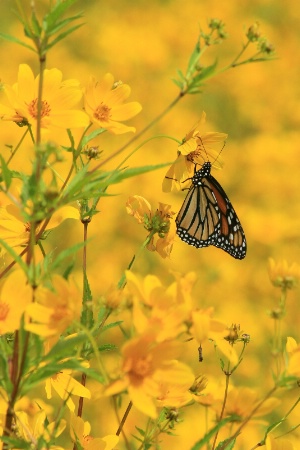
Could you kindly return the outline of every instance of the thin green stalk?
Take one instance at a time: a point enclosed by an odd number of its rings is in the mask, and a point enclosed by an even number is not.
[[[153,236],[155,235],[156,231],[151,231],[139,249],[137,253],[133,257],[127,268],[127,270],[130,270],[132,267],[137,258],[140,256],[146,247],[150,242]],[[118,283],[118,287],[119,289],[123,289],[125,287],[126,283],[126,278],[125,273],[124,273]]]
[[[129,141],[120,148],[114,152],[92,169],[92,172],[94,172],[104,165],[109,161],[114,158],[119,154],[122,152],[134,142],[138,139],[147,131],[151,128],[165,116],[178,102],[186,93],[187,92],[180,92],[178,96],[157,116],[145,127],[138,133],[133,136]]]
[[[230,362],[228,362],[228,365],[226,373],[225,371],[226,376],[226,380],[224,396],[221,412],[219,418],[218,416],[218,420],[220,423],[223,418],[225,410],[226,403],[227,401],[229,385],[230,377],[232,373],[230,370]],[[215,435],[212,447],[212,450],[216,449],[215,448],[219,432],[218,430]]]
[[[11,153],[11,154],[6,162],[7,165],[11,162],[12,158],[13,158],[23,142],[26,136],[29,131],[29,130],[28,126],[26,130],[24,133],[19,142],[16,146],[14,150]]]
[[[225,450],[229,443],[235,440],[241,432],[242,430],[248,423],[254,415],[260,408],[269,397],[274,394],[278,387],[275,385],[265,396],[253,409],[250,413],[244,420],[241,425],[240,425],[232,436],[226,441],[225,446],[219,447],[221,448],[217,450]]]

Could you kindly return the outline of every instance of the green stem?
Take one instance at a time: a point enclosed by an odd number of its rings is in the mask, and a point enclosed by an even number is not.
[[[230,442],[234,441],[241,432],[242,430],[248,423],[254,415],[260,408],[269,397],[277,390],[277,386],[275,385],[265,396],[253,409],[250,413],[244,420],[241,425],[240,425],[232,436],[228,439],[224,445],[225,446],[221,446],[219,450],[225,450],[229,444]]]
[[[149,138],[144,141],[139,145],[131,152],[119,163],[115,169],[116,172],[121,167],[122,167],[127,160],[136,152],[143,146],[149,142],[150,141],[159,138],[164,138],[169,139],[174,141],[178,144],[180,145],[181,141],[171,136],[167,135],[157,135]],[[93,205],[93,209],[97,209],[96,208],[99,202],[102,197],[100,196],[94,200]],[[113,177],[114,173],[112,173],[111,177]],[[93,169],[91,172],[95,171]],[[109,177],[107,181],[109,181]]]
[[[7,165],[11,162],[12,158],[13,158],[23,142],[25,138],[25,137],[29,131],[29,130],[28,126],[26,130],[24,133],[19,142],[16,146],[15,148],[11,153],[11,154],[6,163]]]
[[[92,172],[94,172],[104,165],[109,161],[114,158],[119,154],[122,152],[134,142],[138,139],[147,131],[151,128],[165,116],[178,102],[186,93],[187,92],[180,92],[178,96],[155,118],[145,127],[138,133],[135,135],[124,145],[109,156],[98,164],[95,168],[93,168]]]
[[[59,192],[62,192],[68,183],[74,170],[76,166],[76,161],[80,155],[81,154],[82,146],[82,142],[85,135],[89,128],[91,127],[92,123],[90,123],[86,128],[82,134],[76,150],[74,148],[73,155],[73,162],[68,174],[61,188],[61,191]],[[71,133],[70,132],[68,133],[71,141],[71,145],[73,148],[73,141],[71,137]]]
[[[232,372],[230,372],[230,362],[228,362],[228,365],[227,370],[225,373],[226,377],[226,381],[225,388],[224,397],[221,412],[219,418],[218,416],[218,421],[221,422],[223,418],[225,410],[226,403],[228,395],[229,383]],[[218,430],[215,435],[212,447],[212,450],[216,449],[215,448],[219,432]]]
[[[146,247],[150,242],[153,236],[155,235],[156,231],[151,231],[150,233],[139,249],[137,253],[133,257],[127,268],[127,270],[130,270],[132,267],[137,258],[140,256]],[[118,287],[119,289],[123,289],[125,287],[126,283],[126,277],[125,273],[124,273],[118,283]]]

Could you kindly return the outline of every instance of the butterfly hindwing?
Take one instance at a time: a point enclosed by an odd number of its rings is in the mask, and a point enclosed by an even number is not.
[[[200,170],[196,171],[192,179],[192,184],[180,210],[176,218],[177,233],[183,241],[198,248],[205,247],[213,245],[222,249],[237,259],[243,259],[246,254],[246,240],[244,232],[236,213],[228,197],[223,189],[216,179],[210,174],[211,168],[211,163],[206,161]]]

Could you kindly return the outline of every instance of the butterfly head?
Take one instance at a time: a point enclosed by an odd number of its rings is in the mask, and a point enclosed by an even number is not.
[[[193,186],[194,185],[201,185],[202,183],[201,184],[202,179],[209,176],[211,172],[211,164],[208,160],[208,162],[205,162],[201,168],[197,171],[195,173],[192,179]]]

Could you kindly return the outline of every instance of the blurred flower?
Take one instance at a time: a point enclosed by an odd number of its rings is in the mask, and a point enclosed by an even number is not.
[[[108,130],[115,134],[122,134],[128,132],[135,132],[135,128],[124,125],[119,121],[124,121],[130,119],[140,112],[142,108],[138,102],[122,103],[129,97],[131,90],[129,86],[121,83],[114,86],[114,77],[108,72],[103,78],[101,82],[99,82],[93,77],[91,77],[85,91],[84,98],[84,102],[85,110],[94,124],[95,122],[98,126]]]
[[[46,384],[45,388],[48,400],[52,398],[52,387],[61,398],[65,401],[70,410],[70,411],[74,412],[75,408],[75,404],[71,398],[71,395],[75,395],[81,397],[87,398],[91,398],[91,393],[87,388],[77,381],[70,375],[73,372],[70,370],[63,370],[46,380]]]
[[[191,309],[190,289],[194,282],[193,274],[189,274],[184,277],[177,276],[177,280],[168,287],[165,288],[157,277],[148,274],[142,281],[130,271],[126,271],[127,289],[133,297],[133,321],[135,328],[140,335],[151,330],[155,330],[156,341],[161,342],[168,339],[176,337],[187,331],[187,321],[189,317]]]
[[[182,345],[173,341],[167,341],[160,343],[156,343],[156,339],[154,333],[152,332],[136,337],[128,341],[123,347],[122,352],[123,356],[122,373],[122,378],[113,382],[105,391],[106,395],[113,395],[121,392],[127,389],[131,400],[138,410],[153,418],[157,417],[155,399],[159,398],[162,394],[161,390],[162,384],[167,383],[164,387],[164,392],[168,391],[167,384],[170,383],[171,390],[176,385],[177,392],[181,387],[192,384],[194,377],[189,367],[175,359],[179,356]]]
[[[110,310],[114,310],[118,309],[121,304],[123,303],[124,299],[124,294],[123,290],[120,289],[113,286],[111,286],[103,296],[101,300],[101,306],[106,305],[104,306]]]
[[[183,369],[183,374],[185,381],[180,380],[171,382],[168,380],[161,380],[160,387],[160,393],[157,398],[157,405],[160,407],[175,408],[179,408],[189,403],[193,400],[193,396],[189,390],[191,386],[194,381],[194,376],[192,372],[188,375]]]
[[[241,422],[248,418],[252,411],[257,407],[260,402],[257,391],[246,387],[241,387],[239,388],[234,388],[229,391],[225,407],[225,415],[229,416],[233,415],[239,417],[235,420]],[[274,397],[270,397],[263,402],[261,406],[257,409],[251,418],[252,422],[254,420],[264,422],[259,419],[263,416],[274,411],[275,408],[281,403],[278,399]],[[222,405],[222,401],[220,401],[219,409],[221,410]]]
[[[26,310],[32,321],[25,326],[27,330],[44,337],[52,337],[55,342],[58,339],[61,333],[66,330],[69,325],[80,319],[82,301],[80,292],[73,281],[67,281],[62,277],[56,274],[52,278],[52,290],[42,287],[37,288],[35,298],[37,302],[29,304]]]
[[[269,435],[268,434],[266,441],[266,450],[296,450],[296,448],[289,440],[282,438],[277,438],[275,439]]]
[[[83,111],[72,109],[82,99],[82,93],[78,80],[71,80],[62,81],[62,73],[57,69],[45,69],[44,74],[43,91],[41,107],[41,127],[44,128],[56,127],[65,129],[69,128],[86,127],[89,122],[88,117]],[[35,79],[31,68],[26,64],[20,64],[18,75],[18,82],[12,86],[5,85],[4,91],[11,106],[0,105],[0,117],[4,120],[13,121],[19,124],[36,126],[37,118],[39,79],[38,75]]]
[[[287,338],[286,350],[288,354],[289,358],[288,359],[288,365],[287,369],[288,373],[293,375],[297,377],[300,377],[300,344],[298,344],[294,338],[290,337]]]
[[[111,450],[115,448],[119,441],[119,437],[115,435],[108,435],[102,438],[94,438],[90,435],[91,429],[90,423],[86,421],[84,422],[82,418],[71,414],[70,427],[70,431],[72,442],[79,443],[84,450]]]
[[[50,450],[62,450],[64,448],[49,444],[51,441],[58,436],[63,432],[66,426],[66,421],[63,419],[61,419],[58,425],[54,422],[49,423],[46,415],[45,411],[41,410],[34,415],[30,417],[25,412],[21,411],[16,411],[16,421],[17,425],[18,435],[25,439],[25,441],[29,442],[35,447],[40,440],[41,436],[48,445],[44,447]]]
[[[210,375],[209,379],[201,374],[196,377],[193,384],[190,388],[191,393],[194,401],[206,407],[211,407],[219,404],[224,399],[225,383],[224,376],[223,378],[213,379]],[[231,384],[228,388],[230,390],[234,388]]]
[[[286,289],[292,289],[296,287],[299,281],[300,277],[300,266],[295,263],[289,266],[286,260],[282,260],[276,263],[273,258],[269,258],[269,276],[271,281],[274,286]]]
[[[26,412],[26,413],[29,417],[33,417],[37,412],[41,411],[41,409],[45,412],[47,416],[53,413],[53,406],[50,405],[40,398],[36,398],[34,399],[30,398],[27,396],[23,396],[16,402],[15,407],[15,411],[21,411]]]
[[[137,220],[139,224],[143,224],[145,220],[145,217],[149,217],[151,214],[151,206],[149,202],[143,197],[136,195],[129,197],[126,203],[126,210],[128,214],[132,216]]]
[[[139,224],[143,224],[145,229],[149,232],[151,237],[146,249],[150,251],[157,251],[162,258],[170,257],[176,234],[176,227],[174,221],[170,220],[175,213],[171,211],[171,206],[163,203],[159,203],[159,207],[153,215],[151,210],[151,206],[147,200],[140,196],[135,195],[130,197],[129,197],[126,203],[126,209],[128,214],[136,218]],[[157,239],[156,233],[160,237]]]
[[[7,333],[11,333],[19,329],[21,317],[25,312],[27,305],[31,304],[33,293],[25,275],[21,270],[16,270],[10,274],[7,278],[4,279],[0,287],[0,335]]]
[[[228,334],[228,329],[225,324],[224,324],[218,320],[212,318],[213,312],[213,308],[209,308],[205,309],[195,309],[191,312],[190,319],[189,318],[191,325],[189,331],[191,335],[195,338],[197,342],[201,345],[208,339],[212,340],[218,350],[219,350],[235,365],[238,361],[238,357],[236,352],[232,345],[229,344],[225,339]]]
[[[206,115],[203,111],[201,118],[194,128],[187,134],[182,144],[178,148],[178,156],[175,162],[171,166],[167,172],[163,181],[162,188],[163,192],[177,191],[188,188],[190,186],[186,182],[193,177],[195,169],[195,165],[204,165],[202,164],[210,158],[212,161],[212,166],[220,168],[221,166],[220,161],[216,162],[220,152],[213,149],[214,145],[225,141],[228,135],[224,133],[212,132],[201,132],[197,129],[204,125],[206,119]]]
[[[19,208],[15,205],[11,204],[4,207],[0,207],[0,238],[12,247],[24,246],[28,244],[30,233],[29,225],[25,223],[21,216]],[[46,230],[48,231],[60,225],[65,220],[69,218],[79,219],[79,213],[77,209],[71,206],[64,206],[53,214],[50,221],[47,226]],[[39,230],[39,225],[37,228],[37,234]],[[4,250],[3,246],[1,250]]]

